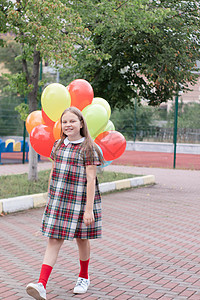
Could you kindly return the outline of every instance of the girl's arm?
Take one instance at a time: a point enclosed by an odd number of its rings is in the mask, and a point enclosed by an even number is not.
[[[52,159],[52,166],[51,171],[49,177],[48,186],[48,190],[49,192],[50,183],[51,179],[54,166],[54,162]]]
[[[94,165],[89,165],[87,166],[86,167],[87,186],[87,197],[85,210],[83,218],[84,220],[85,225],[87,226],[91,225],[94,221],[94,217],[93,208],[95,192],[96,174],[96,166]]]

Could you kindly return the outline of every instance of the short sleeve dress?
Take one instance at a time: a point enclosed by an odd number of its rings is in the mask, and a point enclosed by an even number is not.
[[[43,216],[41,229],[43,234],[48,237],[62,239],[73,240],[74,238],[91,239],[100,238],[102,234],[101,196],[100,195],[99,187],[97,177],[96,180],[95,189],[94,206],[93,210],[94,214],[95,222],[91,225],[87,227],[84,223],[83,218],[86,202],[86,189],[87,185],[86,170],[86,165],[100,165],[99,158],[94,148],[94,155],[90,157],[81,152],[81,143],[83,142],[84,138],[77,141],[71,142],[66,138],[57,151],[55,161],[54,158],[54,153],[57,141],[54,145],[50,156],[54,161],[54,168],[52,174],[48,195],[48,199]]]

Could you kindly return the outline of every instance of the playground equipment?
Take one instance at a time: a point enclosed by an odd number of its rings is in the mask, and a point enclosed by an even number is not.
[[[1,154],[4,153],[23,153],[23,149],[24,145],[23,139],[22,141],[15,142],[15,140],[13,139],[7,139],[5,142],[1,140],[0,141],[0,165],[1,163]],[[28,158],[29,146],[28,142],[25,142],[25,152],[26,154],[25,161],[28,162]]]

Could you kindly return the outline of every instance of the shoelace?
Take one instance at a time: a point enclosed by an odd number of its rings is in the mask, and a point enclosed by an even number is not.
[[[87,286],[88,285],[86,280],[88,279],[80,278],[82,279],[79,279],[76,285],[76,286],[80,286],[84,285]]]

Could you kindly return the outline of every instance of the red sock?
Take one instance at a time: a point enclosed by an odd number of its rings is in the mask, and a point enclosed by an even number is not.
[[[89,259],[85,261],[80,260],[80,270],[79,277],[81,277],[87,279],[88,279],[88,274],[89,260],[91,259]]]
[[[38,282],[38,283],[42,283],[45,289],[46,289],[46,285],[49,277],[53,268],[50,265],[42,264],[40,275]]]

